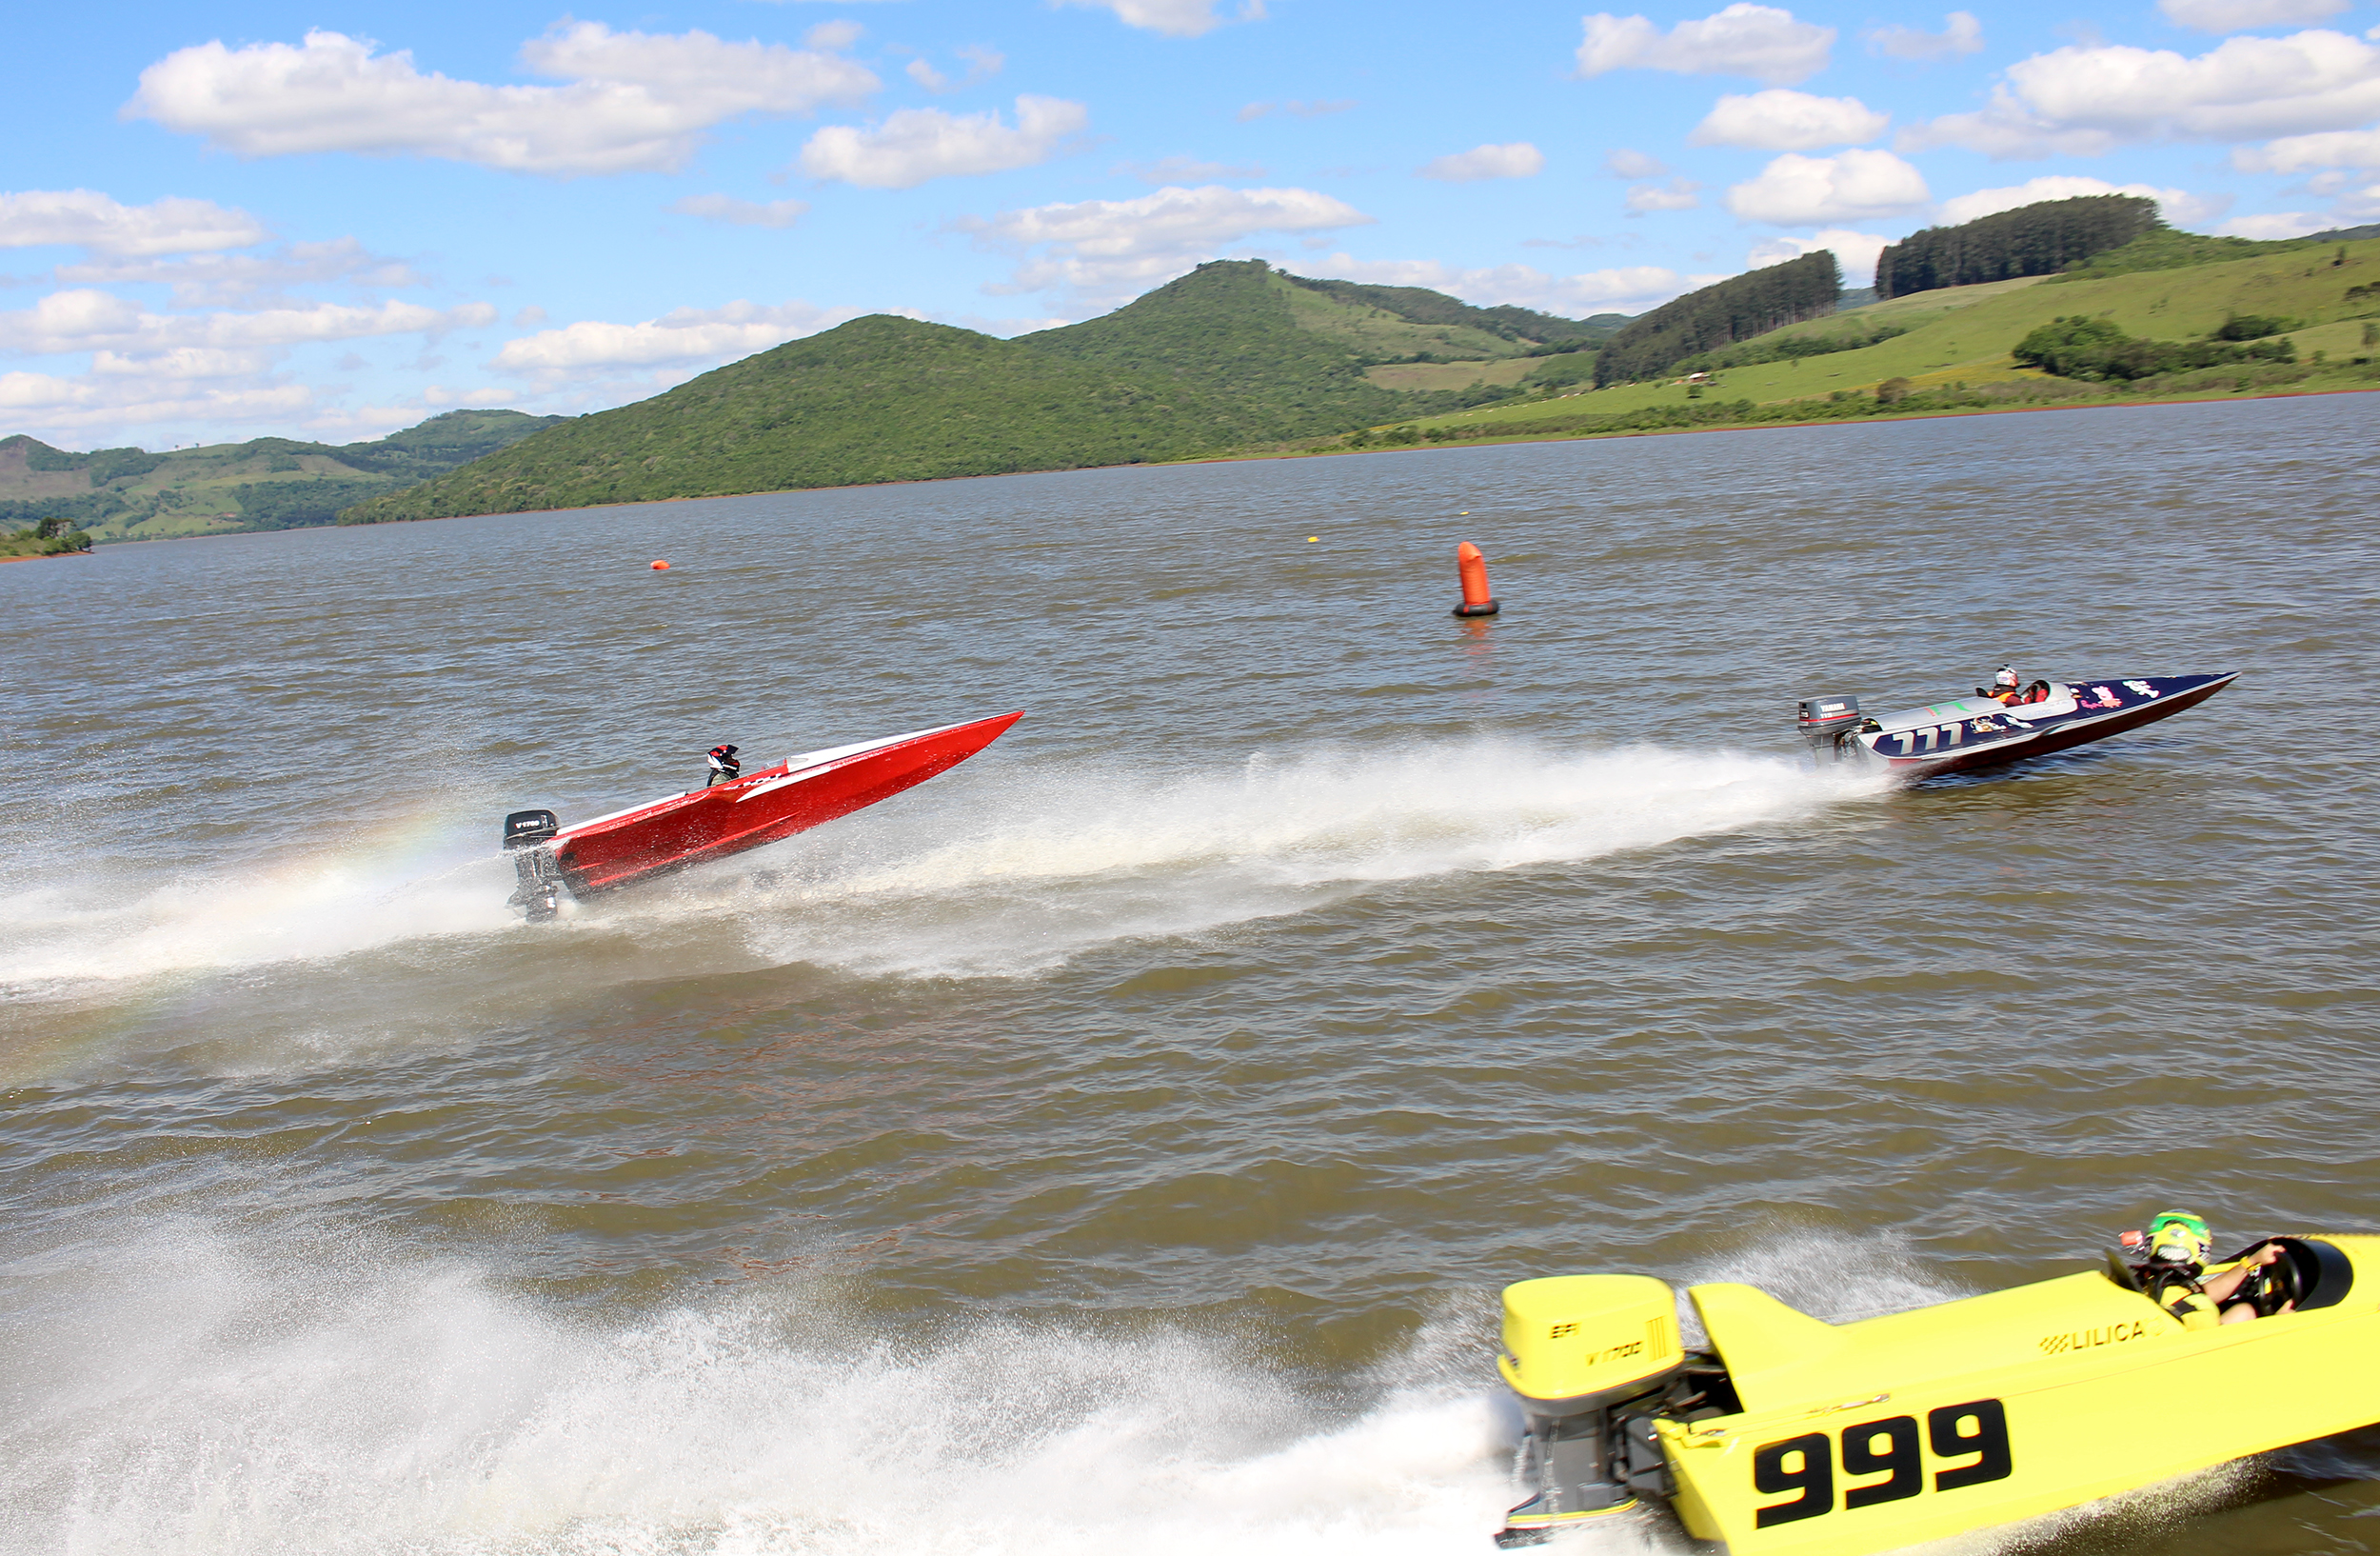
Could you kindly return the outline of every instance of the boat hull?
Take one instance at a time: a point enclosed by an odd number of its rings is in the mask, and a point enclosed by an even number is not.
[[[1013,713],[800,755],[764,769],[557,831],[548,847],[561,880],[575,897],[585,898],[765,846],[883,801],[952,768],[988,746],[1022,716]]]
[[[2025,705],[2005,708],[1985,699],[1959,699],[1894,717],[1883,730],[1855,736],[1862,749],[1896,774],[1914,779],[1971,770],[2033,759],[2139,728],[2201,704],[2237,680],[2240,671],[2215,675],[2126,678],[2074,684],[2061,691],[2057,711],[2033,712]]]

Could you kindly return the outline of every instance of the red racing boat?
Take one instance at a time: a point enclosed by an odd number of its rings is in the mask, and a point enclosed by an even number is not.
[[[554,918],[561,890],[583,898],[779,841],[891,797],[959,764],[988,746],[1023,715],[1014,713],[797,755],[765,769],[563,828],[549,809],[517,811],[505,818],[504,847],[514,855],[519,886],[510,900],[533,923]]]

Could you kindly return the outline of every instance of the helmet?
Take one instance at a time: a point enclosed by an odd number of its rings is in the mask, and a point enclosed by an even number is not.
[[[2206,1222],[2195,1214],[2174,1210],[2158,1213],[2150,1225],[2148,1240],[2153,1257],[2167,1263],[2200,1265],[2204,1263],[2211,1252],[2211,1232]]]
[[[1994,685],[2002,688],[2014,688],[2019,685],[2019,676],[2011,667],[2003,666],[1997,671],[1994,678]]]

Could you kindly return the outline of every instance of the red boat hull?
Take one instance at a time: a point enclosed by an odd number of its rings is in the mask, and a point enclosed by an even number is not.
[[[959,764],[992,743],[1022,715],[1015,713],[797,756],[759,772],[560,830],[550,844],[561,878],[575,897],[585,897],[773,843],[891,797]]]

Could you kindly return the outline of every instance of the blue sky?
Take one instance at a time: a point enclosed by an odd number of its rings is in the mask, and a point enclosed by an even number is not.
[[[1828,246],[1860,282],[1883,241],[2037,198],[2120,189],[2154,193],[2178,227],[2274,237],[2380,219],[2380,14],[2344,0],[2179,0],[1934,8],[1702,3],[1604,11],[1521,0],[1473,8],[1310,0],[707,0],[646,10],[490,0],[476,5],[265,0],[201,8],[43,7],[14,15],[0,211],[0,429],[67,447],[169,447],[268,435],[362,440],[465,405],[576,413],[638,400],[723,363],[867,312],[896,311],[1006,335],[1099,314],[1208,258],[1258,255],[1301,273],[1420,286],[1568,314],[1638,311],[1709,280]]]

